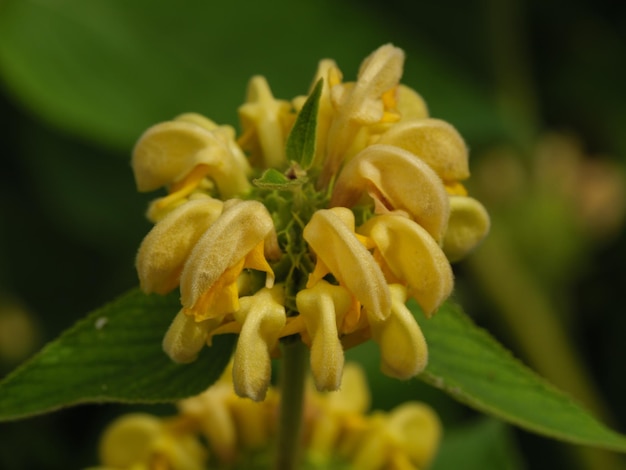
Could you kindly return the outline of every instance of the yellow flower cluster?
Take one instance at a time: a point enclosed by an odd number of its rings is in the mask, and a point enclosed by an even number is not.
[[[139,191],[150,191],[165,186],[169,194],[152,202],[147,216],[156,223],[139,248],[137,268],[143,291],[164,294],[180,286],[182,307],[164,338],[164,349],[175,362],[191,362],[215,334],[239,333],[232,371],[237,394],[261,401],[269,386],[270,362],[280,338],[298,334],[311,350],[311,367],[318,390],[338,390],[344,363],[343,349],[372,338],[380,347],[383,372],[405,380],[421,372],[427,363],[427,346],[418,325],[404,303],[413,297],[429,317],[451,293],[454,281],[449,261],[462,258],[487,234],[490,219],[481,204],[467,195],[460,181],[469,176],[467,147],[456,130],[446,122],[429,118],[425,103],[416,92],[400,83],[405,53],[391,45],[383,45],[363,61],[355,82],[343,82],[340,70],[332,60],[321,60],[315,80],[322,83],[315,119],[314,154],[306,168],[287,158],[286,143],[308,97],[298,97],[290,102],[274,98],[264,77],[254,77],[250,82],[246,103],[239,108],[242,132],[238,140],[231,126],[219,126],[198,114],[185,114],[149,129],[141,136],[134,150],[132,165]],[[259,183],[261,172],[272,168],[293,184],[269,188]]]
[[[271,461],[272,457],[270,450],[276,431],[278,392],[270,387],[268,400],[258,403],[238,398],[233,392],[231,375],[227,373],[204,393],[178,402],[179,415],[162,419],[142,412],[124,415],[110,424],[103,434],[100,444],[101,470],[146,470],[151,469],[196,470],[207,468],[245,468],[250,459]],[[388,412],[377,411],[367,415],[370,399],[367,384],[362,370],[354,364],[347,363],[345,372],[344,383],[341,390],[330,394],[317,392],[312,385],[308,387],[305,399],[304,445],[305,457],[311,468],[328,468],[335,461],[359,470],[407,470],[426,468],[435,455],[441,436],[441,424],[436,414],[428,405],[418,402],[407,402]],[[208,449],[201,443],[203,439],[208,445]]]

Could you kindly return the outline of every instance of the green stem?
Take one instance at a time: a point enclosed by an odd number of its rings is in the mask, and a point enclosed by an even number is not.
[[[307,371],[308,349],[299,339],[284,344],[281,375],[280,380],[281,397],[280,402],[276,470],[295,470],[299,468],[303,409],[306,375]]]

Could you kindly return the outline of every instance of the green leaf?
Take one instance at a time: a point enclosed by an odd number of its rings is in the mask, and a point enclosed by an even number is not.
[[[275,169],[271,168],[264,172],[261,178],[252,180],[254,185],[261,189],[274,190],[291,190],[299,188],[307,181],[307,177],[297,177],[292,179],[287,177],[286,175]]]
[[[191,0],[181,9],[171,2],[147,0],[119,1],[104,0],[48,2],[33,0],[1,0],[0,7],[0,79],[9,91],[35,115],[67,132],[124,150],[129,149],[144,130],[155,123],[189,111],[201,112],[219,123],[237,124],[237,109],[249,77],[255,74],[267,75],[272,88],[282,97],[290,98],[303,92],[319,59],[329,56],[336,60],[348,80],[355,77],[361,60],[379,45],[391,41],[402,45],[408,56],[403,82],[412,86],[418,84],[434,115],[452,122],[466,138],[478,138],[482,143],[503,133],[503,125],[484,80],[473,79],[464,64],[458,64],[454,54],[445,56],[441,50],[432,48],[428,35],[412,34],[410,40],[398,30],[393,34],[380,26],[381,18],[377,8],[354,8],[352,3],[278,0],[272,3],[235,1],[219,3]],[[308,18],[304,23],[293,18]]]
[[[305,170],[311,167],[316,149],[316,137],[319,103],[323,86],[323,79],[319,79],[303,106],[297,117],[293,127],[287,139],[286,146],[286,154],[288,160],[296,162]]]
[[[487,469],[510,470],[522,470],[524,466],[521,457],[509,428],[500,421],[486,418],[482,418],[471,424],[451,429],[446,429],[442,443],[435,460],[429,469],[434,470],[482,470]]]
[[[569,397],[555,388],[512,356],[506,349],[485,331],[475,325],[456,304],[447,302],[432,319],[426,319],[415,302],[410,302],[409,306],[416,316],[429,346],[429,365],[419,378],[448,393],[457,400],[483,412],[537,433],[567,442],[626,452],[626,437],[608,429]]]
[[[94,311],[48,345],[32,359],[0,382],[0,421],[12,420],[55,410],[65,406],[91,402],[109,402],[148,403],[172,401],[199,393],[204,390],[218,378],[228,363],[236,338],[230,334],[215,337],[212,347],[204,349],[196,362],[186,365],[179,365],[172,362],[161,349],[162,338],[180,306],[176,295],[164,296],[147,296],[137,290],[133,290],[112,303]]]

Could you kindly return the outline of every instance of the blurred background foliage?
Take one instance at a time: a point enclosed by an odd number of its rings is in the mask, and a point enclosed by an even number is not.
[[[0,0],[0,108],[3,146],[0,179],[0,375],[4,375],[87,312],[136,285],[133,254],[150,225],[142,216],[151,195],[136,195],[128,160],[134,141],[148,126],[187,111],[200,112],[220,123],[237,124],[236,108],[243,101],[247,79],[254,74],[266,75],[276,96],[287,99],[307,91],[319,58],[334,57],[347,79],[353,79],[361,59],[383,43],[392,42],[408,53],[404,81],[424,95],[432,115],[455,124],[470,146],[473,175],[469,190],[489,207],[493,218],[493,235],[469,260],[456,266],[458,299],[472,316],[533,367],[581,401],[615,429],[626,432],[626,407],[624,290],[626,279],[624,160],[626,152],[626,3],[607,0],[504,0],[413,2],[407,0],[230,2],[146,0]],[[368,363],[375,407],[388,408],[406,399],[423,399],[435,405],[448,430],[435,469],[626,468],[617,456],[577,449],[521,432],[489,418],[482,418],[416,381],[400,383],[379,375],[375,349],[360,346],[349,355]],[[96,463],[97,436],[111,417],[130,410],[120,405],[84,406],[15,423],[0,424],[0,469],[81,468]],[[171,412],[166,405],[155,411]]]

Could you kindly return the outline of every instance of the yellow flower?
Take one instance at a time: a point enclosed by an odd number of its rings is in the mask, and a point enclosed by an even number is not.
[[[280,392],[270,386],[267,399],[262,402],[241,399],[233,393],[232,362],[217,381],[201,394],[179,401],[177,415],[161,418],[139,413],[129,414],[114,421],[102,435],[100,444],[101,470],[126,469],[161,469],[192,470],[217,466],[244,468],[251,461],[257,462],[271,450],[270,446],[275,440]],[[437,416],[432,409],[423,403],[411,402],[400,406],[388,412],[377,411],[368,415],[371,398],[364,370],[356,363],[346,363],[342,388],[332,393],[318,392],[308,381],[304,398],[303,444],[307,463],[317,468],[329,467],[331,462],[340,462],[348,468],[377,470],[425,468],[435,455],[441,436],[441,427]]]
[[[371,254],[356,236],[354,228],[354,215],[347,208],[335,208],[326,210],[320,210],[315,213],[303,231],[303,237],[316,254],[318,266],[309,279],[306,287],[311,287],[327,273],[331,272],[341,286],[345,287],[364,308],[369,318],[381,320],[387,317],[390,313],[391,303],[388,289],[383,273]],[[354,273],[360,274],[355,277]]]
[[[265,251],[272,252],[276,243],[273,222],[265,207],[260,202],[231,200],[224,204],[223,212],[192,246],[181,273],[180,282],[182,309],[173,322],[164,339],[164,348],[173,360],[183,363],[193,361],[204,344],[209,338],[210,331],[223,324],[226,315],[239,311],[239,295],[237,281],[243,269],[247,268],[267,272],[266,286],[271,287],[274,282],[274,274],[265,257]]]
[[[250,152],[252,159],[257,161],[260,167],[278,167],[286,162],[284,146],[288,131],[288,125],[293,121],[290,119],[291,107],[287,101],[275,99],[265,78],[261,76],[255,76],[249,81],[246,103],[239,108],[239,116],[241,121],[243,133],[239,140],[241,147]]]
[[[431,315],[451,293],[453,286],[453,274],[449,263],[444,253],[436,242],[423,227],[409,219],[400,215],[386,214],[375,216],[359,228],[358,232],[368,237],[375,245],[374,256],[384,268],[390,282],[399,282],[407,286],[409,296],[414,298],[420,305],[427,316]]]
[[[362,368],[356,364],[348,362],[344,367],[342,386],[337,391],[330,393],[316,393],[309,391],[307,406],[311,409],[307,412],[312,416],[308,425],[311,429],[308,440],[308,455],[310,459],[321,464],[334,456],[341,454],[340,446],[345,444],[346,436],[351,435],[362,426],[365,420],[364,414],[370,407],[371,398],[365,374]]]
[[[176,208],[157,223],[144,239],[140,246],[136,261],[136,266],[142,290],[147,293],[166,294],[178,286],[183,267],[196,243],[209,227],[221,214],[223,207],[223,201],[210,198],[203,198],[190,201]]]
[[[361,201],[364,194],[368,194],[374,201],[376,213],[403,211],[428,231],[435,240],[439,241],[443,238],[449,215],[449,203],[447,194],[441,180],[429,166],[413,154],[398,147],[386,145],[372,145],[363,150],[347,163],[338,176],[332,195],[331,206],[352,207]]]
[[[147,414],[136,413],[123,416],[112,423],[104,433],[100,445],[100,459],[106,469],[126,470],[149,470],[159,468],[178,470],[200,470],[205,469],[206,453],[196,436],[190,433],[177,431],[169,426],[165,421]]]
[[[370,418],[369,429],[356,447],[351,459],[354,468],[362,470],[379,470],[385,468],[404,470],[412,469],[417,470],[427,467],[436,452],[441,435],[441,424],[437,415],[430,407],[422,403],[414,402],[408,402],[399,406],[386,415],[381,413],[375,414]]]
[[[482,204],[475,199],[464,196],[450,196],[450,204],[451,210],[447,230],[443,242],[443,249],[450,261],[453,262],[463,259],[485,238],[490,228],[490,219],[486,210]]]
[[[325,151],[326,155],[321,179],[325,184],[340,167],[346,152],[354,143],[355,138],[363,126],[377,124],[386,119],[395,119],[385,114],[385,102],[382,95],[398,86],[402,73],[405,52],[388,44],[379,48],[364,60],[361,66],[355,83],[345,84],[330,82],[330,98],[335,112],[332,117],[328,133]],[[340,80],[341,74],[337,68],[333,72]]]
[[[338,390],[341,384],[344,360],[343,349],[339,337],[339,329],[342,325],[345,316],[352,306],[352,298],[347,290],[339,286],[332,285],[325,281],[321,280],[312,287],[301,291],[297,294],[296,301],[299,314],[303,318],[307,334],[310,338],[311,360],[312,373],[318,390]]]
[[[163,186],[169,186],[169,196],[156,200],[148,213],[152,220],[160,219],[169,206],[178,204],[198,187],[208,176],[217,187],[219,195],[225,199],[247,193],[251,187],[247,178],[250,171],[249,166],[243,154],[234,144],[234,130],[228,126],[217,126],[211,121],[201,116],[193,114],[185,114],[174,120],[158,124],[146,131],[136,143],[131,162],[138,190],[143,192],[157,189]]]
[[[310,93],[323,81],[318,104],[312,98],[275,99],[265,78],[258,76],[251,78],[245,103],[238,109],[243,133],[237,139],[231,126],[219,126],[198,114],[188,113],[147,130],[135,147],[133,165],[138,188],[146,191],[166,186],[170,194],[153,202],[148,215],[157,223],[141,245],[136,261],[142,290],[164,294],[179,286],[182,304],[163,340],[163,349],[175,362],[192,362],[217,334],[239,334],[233,368],[233,386],[240,396],[262,401],[270,385],[271,363],[281,338],[296,335],[310,348],[313,377],[317,390],[339,390],[344,370],[344,349],[371,338],[380,346],[382,371],[394,377],[408,379],[425,369],[428,355],[426,340],[404,301],[413,297],[428,317],[434,313],[452,292],[453,278],[449,261],[461,258],[483,238],[490,222],[480,203],[468,197],[461,182],[469,176],[467,147],[453,126],[429,116],[425,102],[417,92],[400,83],[405,53],[387,43],[364,60],[354,82],[345,82],[335,61],[321,60]]]
[[[282,288],[275,285],[272,289],[264,288],[252,296],[240,298],[241,307],[235,312],[235,318],[242,326],[234,358],[233,369],[233,379],[235,390],[238,395],[259,401],[264,399],[269,385],[271,374],[271,362],[270,353],[276,348],[280,333],[286,322],[286,312],[285,312]]]
[[[219,317],[238,310],[238,298],[237,279],[244,267],[267,272],[266,287],[272,287],[274,280],[273,272],[265,257],[265,252],[276,249],[276,238],[272,217],[260,202],[231,200],[225,204],[222,214],[204,233],[194,246],[181,274],[181,300],[184,313],[193,317],[198,321]]]

